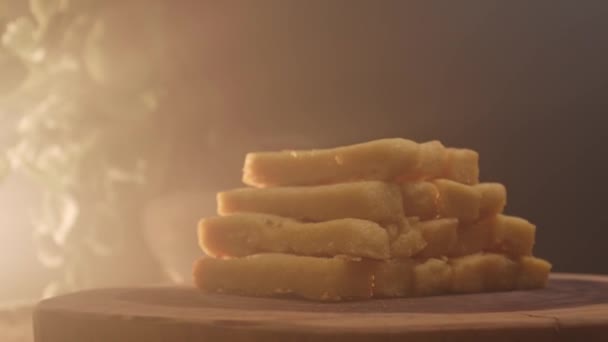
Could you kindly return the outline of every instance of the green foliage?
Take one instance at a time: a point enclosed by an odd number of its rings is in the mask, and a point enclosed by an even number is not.
[[[96,278],[97,266],[107,262],[108,258],[124,256],[129,233],[137,219],[139,206],[144,198],[154,191],[154,181],[150,179],[151,161],[158,160],[168,135],[160,120],[164,90],[161,77],[156,74],[163,50],[158,44],[163,34],[158,1],[144,1],[30,0],[29,13],[21,13],[16,18],[4,18],[8,23],[3,33],[0,54],[0,114],[3,122],[16,121],[16,141],[0,153],[0,176],[11,170],[25,173],[38,182],[44,194],[41,214],[35,218],[35,242],[38,248],[40,261],[47,267],[57,269],[58,278],[49,288],[51,292],[103,285],[103,280]],[[122,39],[133,20],[147,25],[128,38],[145,44],[155,45],[130,47]],[[0,1],[0,7],[15,8],[18,1]],[[142,51],[153,58],[142,61]],[[4,13],[20,13],[15,10]]]

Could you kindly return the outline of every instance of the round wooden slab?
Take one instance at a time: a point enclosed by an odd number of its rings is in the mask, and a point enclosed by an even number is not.
[[[102,341],[106,342],[207,341],[376,341],[538,341],[608,341],[608,276],[553,274],[547,288],[542,290],[402,299],[393,299],[338,303],[318,303],[292,299],[258,298],[205,294],[193,288],[181,287],[158,287],[91,290],[45,300],[38,305],[34,315],[35,342],[63,342]]]

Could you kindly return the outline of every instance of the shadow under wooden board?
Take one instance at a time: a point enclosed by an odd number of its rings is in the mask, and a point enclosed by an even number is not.
[[[320,303],[284,298],[256,298],[209,294],[187,287],[157,287],[90,290],[45,300],[38,305],[34,314],[35,342],[74,342],[78,341],[133,342],[181,341],[186,342],[231,341],[333,341],[364,342],[400,341],[409,342],[426,341],[608,341],[608,276],[565,274],[552,274],[547,288],[540,290],[415,298],[389,299],[336,303]]]

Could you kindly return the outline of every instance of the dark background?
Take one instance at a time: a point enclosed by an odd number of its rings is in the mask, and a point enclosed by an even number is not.
[[[216,128],[216,148],[209,147],[201,169],[189,168],[195,174],[204,175],[211,183],[237,187],[244,152],[262,148],[329,146],[363,141],[374,138],[400,136],[420,141],[438,139],[447,145],[473,148],[480,152],[482,181],[501,181],[508,187],[508,213],[527,218],[538,226],[536,254],[553,262],[555,271],[608,273],[607,159],[608,99],[608,1],[281,1],[192,2],[187,11],[197,14],[197,19],[182,20],[175,29],[199,45],[175,47],[185,55],[175,62],[189,72],[187,87],[196,94],[199,82],[211,82],[222,100],[205,104],[219,109],[197,117],[198,124]],[[201,144],[184,144],[183,148],[191,151]],[[175,11],[182,16],[185,7]]]
[[[201,1],[173,1],[168,16],[170,60],[165,71],[172,83],[167,116],[179,125],[165,201],[159,200],[156,208],[184,208],[182,191],[212,195],[214,191],[239,186],[244,153],[262,149],[328,147],[384,137],[404,137],[419,141],[438,139],[450,146],[467,147],[480,151],[481,180],[502,182],[508,187],[508,214],[525,217],[538,226],[536,254],[553,262],[555,271],[608,273],[607,157],[608,103],[608,1],[461,1],[317,0]],[[37,296],[48,275],[36,264],[29,231],[21,235],[13,234],[7,246],[24,259],[17,263],[6,261],[6,272],[19,284],[19,279],[37,279],[9,289],[9,297]],[[27,208],[28,195],[12,196],[8,190],[0,198],[5,208]],[[8,220],[11,226],[24,226],[28,211],[9,210],[17,219]],[[169,226],[182,214],[176,211],[165,215]],[[188,222],[184,237],[195,236]]]

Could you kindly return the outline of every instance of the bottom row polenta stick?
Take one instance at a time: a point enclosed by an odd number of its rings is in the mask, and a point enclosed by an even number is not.
[[[337,258],[321,258],[301,256],[286,254],[260,254],[243,258],[227,259],[203,258],[196,261],[194,268],[194,282],[199,288],[214,292],[259,296],[269,296],[279,294],[292,294],[305,298],[317,300],[338,300],[352,298],[368,298],[372,296],[373,276],[371,264],[362,262],[358,262]]]
[[[454,293],[472,293],[541,288],[545,286],[551,267],[549,263],[541,259],[530,256],[526,256],[512,259],[501,254],[489,253],[477,253],[461,257],[451,258],[432,258],[422,262],[409,259],[393,260],[375,263],[374,278],[374,297],[412,297],[427,296]]]
[[[283,254],[261,254],[243,258],[229,259],[201,258],[194,265],[194,279],[197,286],[207,291],[225,293],[259,296],[269,296],[279,294],[289,294],[308,299],[327,301],[334,301],[348,299],[364,299],[372,297],[403,297],[424,296],[454,293],[468,293],[540,288],[546,285],[551,265],[544,260],[529,256],[513,259],[500,254],[482,253],[451,259],[429,259],[425,261],[415,261],[410,259],[382,261],[356,261],[340,258],[322,258],[298,256]]]

